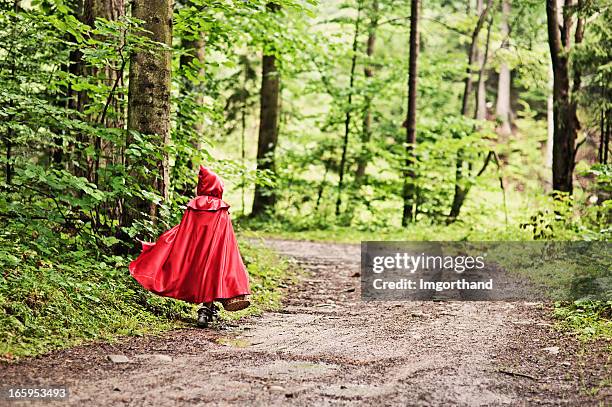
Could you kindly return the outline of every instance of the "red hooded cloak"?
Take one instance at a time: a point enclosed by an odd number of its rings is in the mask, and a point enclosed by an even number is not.
[[[200,166],[197,196],[189,202],[180,224],[162,234],[156,243],[143,242],[141,255],[129,265],[130,274],[146,289],[160,295],[195,303],[201,303],[232,298],[237,296],[249,294],[249,285],[247,272],[240,255],[228,210],[229,206],[222,198],[224,185],[221,179],[209,169]]]

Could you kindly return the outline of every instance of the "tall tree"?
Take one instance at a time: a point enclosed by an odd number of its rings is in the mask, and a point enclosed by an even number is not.
[[[280,76],[277,67],[277,62],[275,54],[269,47],[264,47],[268,50],[263,53],[262,62],[262,79],[260,91],[260,118],[258,142],[257,157],[257,170],[266,170],[274,173],[275,169],[275,161],[274,156],[278,138],[279,100]],[[251,216],[260,216],[269,210],[273,210],[276,200],[276,196],[274,190],[267,186],[256,184],[254,198]],[[273,3],[268,3],[267,8],[269,13],[275,13],[280,9],[280,5]]]
[[[120,67],[116,70],[111,67],[107,67],[100,69],[84,66],[84,74],[99,77],[110,90],[105,102],[104,110],[91,121],[96,121],[101,125],[111,128],[122,128],[124,123],[121,113],[121,95],[116,91],[119,85],[123,80],[124,69],[127,61],[124,60]],[[84,22],[89,26],[94,27],[97,19],[100,18],[110,21],[117,21],[125,15],[125,7],[124,0],[84,0],[83,9]],[[101,157],[103,153],[101,136],[95,136],[93,140],[94,150],[95,154],[90,164],[89,179],[98,185],[99,172]],[[111,158],[113,151],[107,151],[107,157]],[[113,115],[109,114],[111,108],[114,113]]]
[[[496,107],[496,116],[502,122],[499,130],[502,135],[509,135],[511,132],[511,73],[507,62],[505,60],[501,63],[498,80]],[[502,12],[501,17],[501,29],[502,41],[501,48],[507,50],[509,46],[509,39],[510,31],[508,21],[510,17],[510,0],[502,0],[501,3]]]
[[[418,59],[419,47],[419,30],[418,26],[419,16],[419,0],[411,0],[410,30],[409,49],[408,90],[408,94],[406,124],[406,154],[404,174],[403,195],[403,203],[402,226],[406,226],[410,222],[414,220],[416,214],[413,210],[415,207],[416,195],[416,173],[414,169],[416,162],[414,154],[414,150],[416,142],[416,120],[417,98]]]
[[[556,0],[546,0],[546,6],[548,37],[553,73],[553,115],[554,127],[552,177],[554,190],[569,193],[573,193],[573,173],[575,162],[576,139],[580,125],[577,115],[577,103],[572,94],[580,89],[581,76],[578,68],[574,68],[574,77],[572,82],[569,60],[571,50],[573,18],[576,5],[573,0],[565,0],[561,10]],[[582,42],[584,31],[584,18],[578,18],[574,35],[574,41],[577,45]],[[582,0],[578,0],[577,6],[579,10],[582,6]]]
[[[469,99],[473,89],[473,76],[474,72],[473,67],[475,61],[477,57],[478,38],[486,20],[487,16],[490,11],[493,1],[494,0],[488,0],[487,7],[480,13],[476,24],[471,34],[471,39],[468,51],[468,61],[466,71],[466,75],[464,79],[464,89],[461,108],[461,114],[465,116],[469,116]]]
[[[477,85],[475,95],[476,103],[475,118],[479,120],[485,120],[487,111],[486,100],[486,84],[484,80],[480,80],[484,76],[479,74],[479,80],[477,81]],[[481,67],[486,65],[486,58],[482,52],[477,43],[475,52],[477,56],[475,59],[478,61],[478,66]],[[477,0],[477,15],[481,15],[483,11],[484,4],[483,0]]]
[[[162,158],[156,163],[156,167],[140,173],[141,181],[145,184],[153,185],[155,189],[166,201],[169,196],[169,158],[165,148],[169,144],[170,136],[170,101],[171,79],[171,53],[170,48],[172,44],[172,0],[133,0],[132,5],[132,16],[143,21],[143,27],[146,31],[141,34],[168,47],[151,50],[141,50],[132,54],[131,59],[129,77],[128,129],[145,135],[155,145],[159,146],[163,149]],[[137,212],[128,214],[128,219],[132,220],[139,213],[147,210],[147,202],[137,197],[132,206]],[[155,213],[154,205],[148,208],[151,214]]]
[[[205,101],[206,90],[205,85],[205,34],[199,31],[193,32],[189,31],[180,33],[180,38],[182,51],[179,61],[179,70],[174,74],[179,80],[179,96],[176,108],[177,112],[176,129],[173,133],[173,143],[184,145],[194,153],[184,152],[174,155],[174,163],[171,174],[173,190],[181,195],[188,196],[193,194],[192,176],[184,176],[192,173],[198,168],[200,156],[196,153],[204,149],[204,137],[205,123],[202,112]],[[186,6],[194,6],[194,2],[187,2]]]
[[[339,178],[335,212],[336,216],[340,216],[340,211],[342,200],[342,194],[346,165],[351,123],[352,102],[355,74],[357,57],[358,39],[360,32],[361,15],[363,4],[362,5],[363,0],[358,0],[357,16],[355,22],[355,27],[352,46],[352,55],[349,76],[349,85],[344,125],[344,134],[340,164],[339,169]]]
[[[361,136],[361,152],[358,158],[357,168],[355,177],[356,188],[362,183],[364,178],[368,160],[368,144],[370,141],[372,133],[372,97],[370,93],[366,92],[363,119],[363,126]],[[374,70],[371,61],[374,54],[376,39],[376,33],[378,25],[379,9],[378,0],[373,0],[371,5],[370,16],[370,21],[368,27],[368,35],[366,45],[366,56],[368,61],[364,67],[364,74],[366,81],[370,82],[374,76]]]
[[[464,90],[462,99],[461,112],[463,116],[469,117],[469,99],[473,89],[473,65],[477,55],[476,53],[478,38],[487,17],[493,5],[493,0],[488,0],[486,7],[480,14],[476,24],[472,32],[470,45],[468,51],[468,62],[466,70],[466,75],[464,81]],[[465,176],[464,173],[464,152],[460,149],[457,153],[456,160],[455,183],[455,189],[450,213],[448,218],[448,222],[453,222],[459,215],[467,194],[469,190],[469,186],[463,185]],[[470,170],[470,166],[468,163],[468,170]]]
[[[488,59],[490,43],[491,34],[493,23],[492,19],[490,17],[488,25],[485,44],[485,48],[483,54],[479,58],[479,62],[480,62],[477,79],[476,95],[476,100],[477,108],[474,117],[477,120],[486,120],[486,71]],[[484,107],[481,106],[482,103]]]
[[[62,69],[85,82],[93,83],[93,86],[75,86],[78,90],[68,87],[64,90],[67,97],[67,102],[66,106],[79,112],[90,122],[109,128],[123,128],[124,120],[121,104],[123,96],[118,90],[122,84],[124,71],[127,61],[116,67],[111,64],[101,67],[92,65],[87,62],[80,47],[71,50],[69,55],[68,62]],[[102,139],[98,133],[94,136],[84,133],[78,133],[73,147],[75,159],[71,160],[72,171],[75,175],[86,178],[97,185],[102,156],[105,155],[107,160],[112,160],[114,151],[108,142],[106,152],[102,152]],[[92,28],[96,28],[96,19],[102,19],[112,22],[116,22],[125,15],[125,5],[123,0],[79,0],[71,2],[73,6],[71,13],[74,17]],[[62,164],[63,158],[63,150],[61,138],[56,138],[51,156],[54,164]],[[98,34],[93,35],[92,41],[115,43],[116,51],[120,52],[124,44],[115,38],[109,38],[108,34]],[[107,89],[107,95],[91,97],[90,89]],[[100,111],[91,107],[103,99],[104,108]],[[69,34],[66,39],[71,42],[78,42],[74,34]],[[93,146],[94,155],[86,154],[85,151]]]
[[[195,101],[198,105],[204,104],[204,90],[201,85],[201,81],[205,73],[204,69],[205,57],[205,39],[203,33],[193,34],[193,37],[182,39],[182,45],[186,53],[180,56],[180,65],[182,70],[187,70],[192,69],[193,65],[197,66],[196,72],[198,77],[196,80],[197,86],[194,86],[193,80],[186,80],[184,86],[184,91],[187,92],[194,90],[198,92]],[[203,120],[196,120],[193,126],[194,132],[201,137],[204,129]],[[195,148],[199,148],[203,145],[202,140],[199,138],[193,142]]]
[[[546,152],[545,163],[547,168],[550,169],[552,168],[553,156],[554,132],[554,111],[553,88],[553,74],[552,67],[550,64],[548,69],[547,108],[547,133]]]
[[[13,141],[15,134],[13,127],[9,127],[6,133],[1,136],[4,142],[6,148],[5,153],[5,168],[6,184],[10,185],[12,181],[13,171],[14,171],[12,163],[13,157]],[[21,8],[21,2],[17,0],[13,2],[12,9],[16,14]],[[10,65],[10,70],[13,75],[13,77],[16,70],[16,65],[13,58]],[[13,26],[11,37],[16,34],[16,30]],[[12,100],[9,104],[9,107],[13,105]],[[11,116],[8,121],[12,120]]]
[[[612,131],[612,113],[609,109],[604,112],[602,112],[601,129],[600,155],[599,159],[601,163],[605,165],[608,164],[608,160],[610,148],[610,139]]]
[[[87,177],[88,175],[87,171],[79,164],[85,160],[82,147],[78,145],[85,142],[85,136],[82,134],[77,134],[74,141],[70,142],[71,148],[74,152],[75,158],[71,164],[72,170],[76,176]],[[75,77],[82,76],[84,66],[82,59],[83,55],[79,47],[70,50],[68,60],[66,64],[62,66],[62,70]],[[83,112],[84,108],[83,103],[86,92],[82,90],[76,90],[70,83],[64,91],[66,95],[66,107],[74,111]],[[84,16],[83,9],[84,7],[83,0],[76,0],[72,6],[72,13],[74,17],[83,22]],[[58,138],[52,155],[56,164],[61,164],[63,157],[62,141]],[[67,41],[76,42],[73,32],[65,34]]]

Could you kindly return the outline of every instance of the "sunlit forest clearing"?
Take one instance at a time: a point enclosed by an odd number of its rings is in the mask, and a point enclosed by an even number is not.
[[[92,340],[112,340],[125,335],[141,335],[189,326],[193,306],[147,293],[131,279],[126,266],[140,250],[139,240],[152,241],[179,221],[195,191],[199,164],[212,168],[225,180],[225,192],[253,288],[253,308],[238,317],[280,308],[283,289],[295,279],[296,270],[272,250],[252,245],[260,237],[357,243],[363,240],[521,240],[609,241],[612,231],[612,168],[610,162],[612,51],[612,4],[606,0],[432,0],[328,0],[222,1],[200,0],[17,0],[0,2],[0,225],[0,360],[11,361]],[[549,305],[558,329],[587,344],[602,341],[610,350],[612,302],[586,299]]]

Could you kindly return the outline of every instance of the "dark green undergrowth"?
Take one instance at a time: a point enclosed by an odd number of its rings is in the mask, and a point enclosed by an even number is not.
[[[25,356],[32,356],[90,341],[111,341],[126,335],[154,334],[167,330],[192,324],[196,306],[184,302],[157,296],[141,288],[129,274],[127,267],[129,262],[127,257],[97,254],[92,251],[66,245],[61,249],[48,243],[52,236],[35,236],[29,240],[5,231],[0,236],[0,359],[6,361],[15,360]],[[241,245],[241,251],[250,273],[253,292],[253,306],[232,318],[261,312],[266,309],[278,307],[280,303],[280,288],[287,275],[287,263],[279,260],[274,253],[266,249]]]

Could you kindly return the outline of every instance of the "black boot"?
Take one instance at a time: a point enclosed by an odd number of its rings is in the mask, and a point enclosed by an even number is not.
[[[218,308],[213,304],[208,305],[202,305],[198,312],[197,325],[200,327],[205,328],[209,326],[209,323],[213,322],[213,320],[217,318]]]

